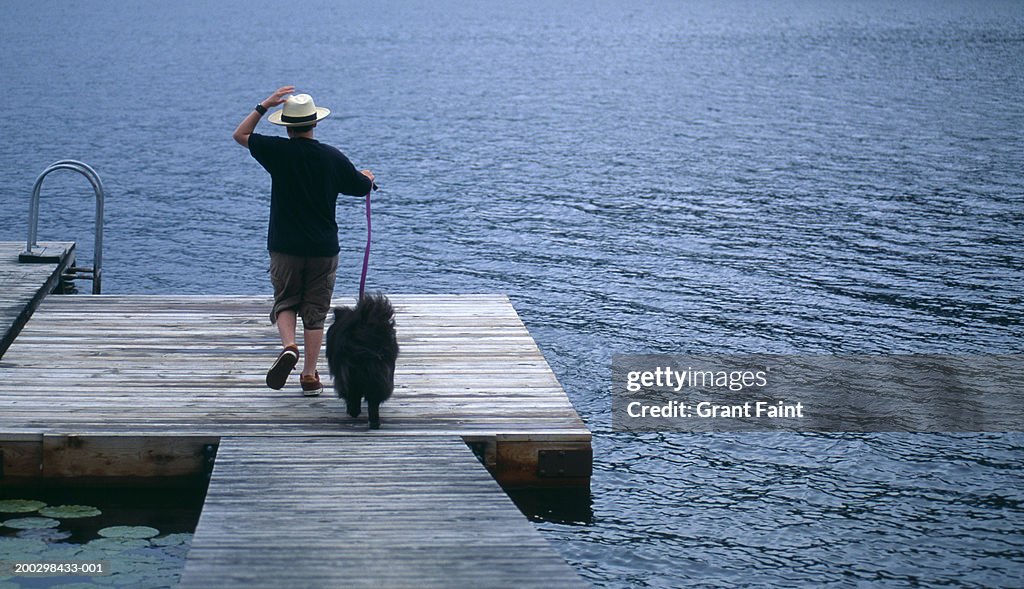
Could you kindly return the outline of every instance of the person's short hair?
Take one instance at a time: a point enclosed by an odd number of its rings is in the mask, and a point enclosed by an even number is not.
[[[299,126],[291,126],[286,128],[291,132],[297,134],[301,134],[306,133],[316,127],[316,123],[312,123],[314,124]]]

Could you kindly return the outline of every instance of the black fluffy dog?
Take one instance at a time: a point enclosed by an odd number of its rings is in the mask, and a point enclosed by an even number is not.
[[[370,429],[380,429],[379,405],[393,394],[395,364],[399,351],[395,328],[393,307],[385,296],[380,293],[361,297],[354,309],[350,307],[336,307],[334,320],[327,333],[326,352],[330,371],[338,397],[345,400],[348,414],[353,417],[359,417],[361,410],[361,402],[364,397],[367,402]]]

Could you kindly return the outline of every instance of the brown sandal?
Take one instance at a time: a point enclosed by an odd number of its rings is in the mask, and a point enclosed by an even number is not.
[[[314,371],[314,375],[302,375],[300,378],[300,382],[302,389],[302,394],[305,396],[319,396],[323,391],[323,387],[320,380],[318,371]]]

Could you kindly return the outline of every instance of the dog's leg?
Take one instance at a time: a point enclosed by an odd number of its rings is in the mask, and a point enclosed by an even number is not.
[[[379,403],[372,402],[368,401],[369,429],[380,429],[381,426],[379,414]]]
[[[349,382],[348,368],[342,365],[334,366],[332,365],[330,370],[333,378],[334,389],[338,398],[342,399],[347,397],[349,390]]]
[[[352,417],[355,418],[359,416],[361,412],[361,396],[358,394],[350,391],[345,397],[347,413]]]

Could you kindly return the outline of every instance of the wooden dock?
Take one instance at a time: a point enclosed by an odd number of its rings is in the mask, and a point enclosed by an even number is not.
[[[61,478],[74,484],[107,484],[120,478],[162,480],[210,476],[209,492],[183,578],[183,587],[411,587],[574,587],[584,585],[497,486],[590,486],[591,437],[507,297],[500,295],[392,295],[401,347],[394,397],[382,407],[383,430],[368,431],[365,419],[350,419],[330,389],[316,399],[300,395],[296,378],[281,392],[267,389],[263,378],[280,345],[267,317],[271,298],[248,296],[53,296],[44,299],[0,361],[0,485],[17,485]],[[36,292],[47,292],[46,279],[34,276]]]
[[[25,250],[25,242],[0,242],[0,359],[43,299],[59,285],[61,276],[74,262],[75,244],[68,242],[39,244],[58,257],[51,263],[40,263],[36,264],[18,263],[19,254]]]
[[[105,456],[127,447],[123,471],[173,476],[197,471],[202,465],[201,447],[218,437],[231,435],[358,436],[410,435],[460,437],[471,444],[497,479],[504,485],[590,485],[590,435],[507,298],[501,295],[392,295],[401,349],[393,398],[382,407],[383,429],[368,434],[365,419],[352,420],[329,388],[320,398],[301,397],[296,378],[281,392],[266,388],[263,377],[279,348],[276,331],[268,322],[269,297],[233,296],[53,296],[44,301],[0,363],[0,440],[24,439],[20,462],[4,465],[8,476],[39,469],[58,477],[113,474],[118,466],[90,460],[89,455]],[[146,465],[131,463],[135,448],[153,436],[176,444]]]
[[[587,586],[521,514],[458,438],[389,436],[384,438],[328,437],[230,437],[221,442],[207,498],[180,585],[181,589],[206,589],[212,587],[313,587],[422,588],[426,587],[517,588],[583,587]]]

